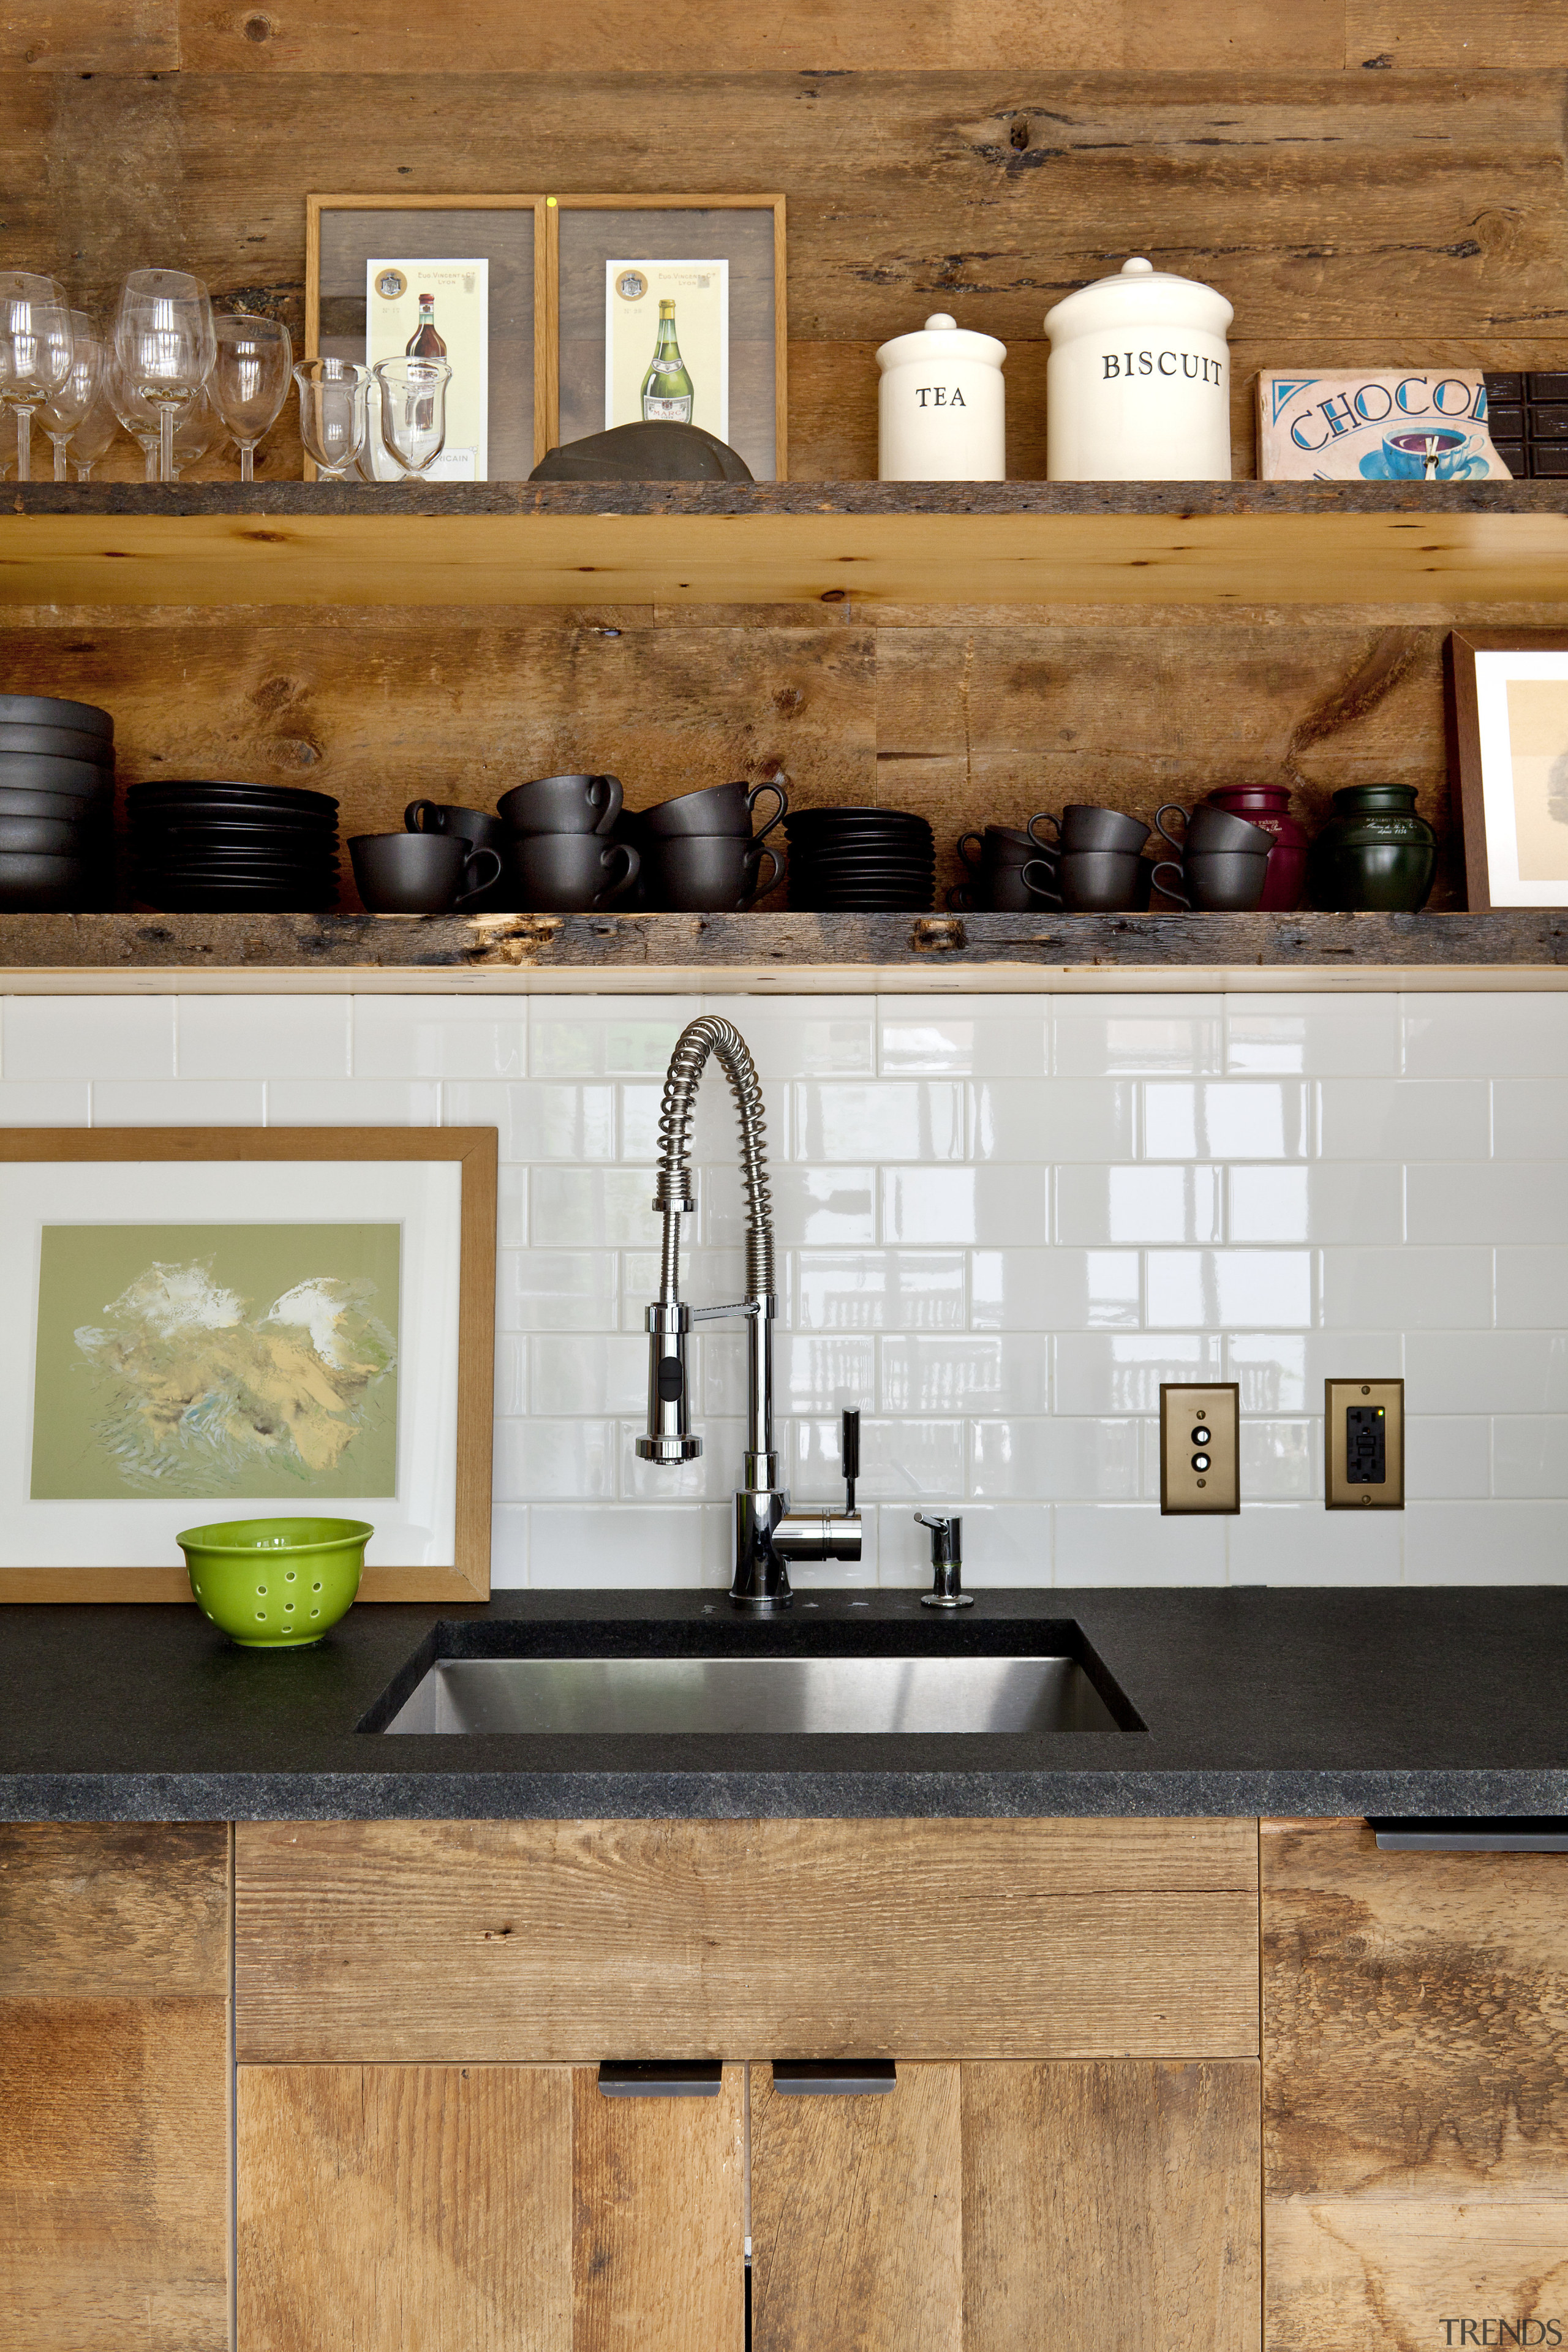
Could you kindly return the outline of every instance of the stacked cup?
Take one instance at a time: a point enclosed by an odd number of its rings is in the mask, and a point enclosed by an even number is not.
[[[1002,912],[1026,912],[1047,902],[1051,878],[1050,867],[1042,858],[1042,845],[1032,833],[1035,818],[1026,831],[990,824],[983,834],[971,832],[959,838],[959,856],[975,878],[949,892],[949,904],[956,908]]]
[[[584,912],[600,910],[626,896],[638,878],[642,863],[638,849],[626,841],[608,839],[623,807],[621,782],[609,775],[560,774],[532,780],[510,789],[497,804],[505,833],[501,903],[515,911]]]
[[[738,782],[687,793],[667,800],[639,813],[646,897],[650,907],[668,911],[740,912],[748,908],[777,882],[783,866],[775,852],[762,845],[787,810],[787,794],[781,782],[770,779],[752,787]],[[770,814],[759,831],[752,831],[756,806],[763,793],[774,796]]]
[[[1163,839],[1179,854],[1180,863],[1163,860],[1154,867],[1153,885],[1185,908],[1208,911],[1251,911],[1260,906],[1274,836],[1258,826],[1205,802],[1191,813],[1174,803],[1162,805],[1154,821]],[[1184,818],[1184,833],[1179,836],[1169,833],[1163,819],[1172,814]]]
[[[1026,877],[1047,902],[1071,912],[1145,911],[1150,903],[1152,866],[1141,854],[1151,827],[1121,811],[1090,804],[1068,804],[1059,819],[1044,813],[1031,819],[1029,831],[1037,840],[1037,826],[1050,825],[1057,835],[1054,845],[1044,845],[1040,865],[1050,878],[1045,881],[1037,866],[1026,867]]]
[[[114,783],[113,720],[98,707],[51,697],[9,694],[0,697],[0,908],[9,910],[84,908],[105,903],[108,894]]]

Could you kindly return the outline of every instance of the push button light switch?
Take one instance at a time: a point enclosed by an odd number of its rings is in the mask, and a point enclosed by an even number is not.
[[[1163,1514],[1237,1513],[1240,1508],[1239,1478],[1238,1385],[1235,1383],[1192,1385],[1165,1383],[1161,1386],[1161,1507]]]

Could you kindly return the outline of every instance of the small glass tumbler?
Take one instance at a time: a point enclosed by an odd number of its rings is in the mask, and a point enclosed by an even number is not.
[[[317,466],[321,479],[342,481],[364,446],[367,427],[367,389],[370,373],[363,365],[335,358],[319,358],[300,362],[292,371],[299,391],[301,438],[306,453]]]
[[[445,361],[405,358],[378,362],[373,370],[381,392],[380,405],[382,440],[387,452],[408,478],[425,474],[444,447],[446,436],[446,394],[452,371]]]

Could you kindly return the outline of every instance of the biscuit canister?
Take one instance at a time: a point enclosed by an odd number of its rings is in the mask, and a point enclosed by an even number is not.
[[[1215,289],[1176,274],[1156,271],[1147,258],[1132,257],[1114,275],[1082,287],[1051,308],[1043,321],[1051,341],[1047,386],[1047,478],[1054,480],[1229,480],[1231,474],[1229,356],[1226,336],[1234,308]]]
[[[876,353],[879,374],[879,478],[885,481],[1001,480],[1005,478],[1005,389],[1002,371],[1007,347],[993,336],[958,328],[952,315],[939,313],[928,318],[923,328],[884,343]]]

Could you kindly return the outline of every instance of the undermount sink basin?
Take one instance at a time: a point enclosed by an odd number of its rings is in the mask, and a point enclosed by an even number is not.
[[[1057,1621],[991,1625],[868,1622],[837,1612],[786,1629],[665,1623],[619,1631],[619,1640],[597,1640],[605,1628],[582,1628],[585,1654],[561,1654],[578,1646],[528,1625],[444,1623],[360,1727],[390,1734],[724,1736],[1114,1733],[1143,1727],[1074,1626]]]

